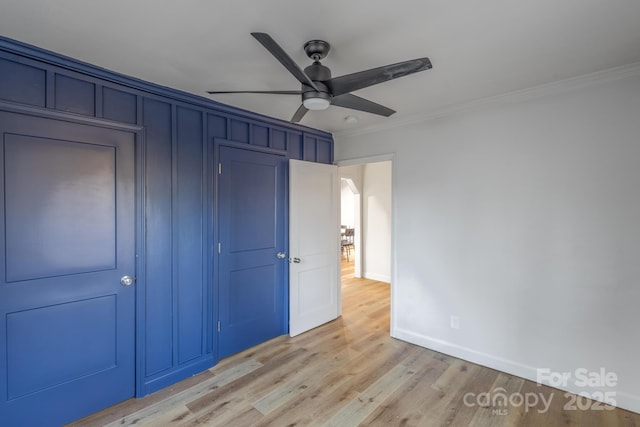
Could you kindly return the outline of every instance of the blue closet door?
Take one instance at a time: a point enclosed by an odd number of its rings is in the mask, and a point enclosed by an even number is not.
[[[134,174],[135,132],[110,129],[96,126],[0,111],[0,207],[2,222],[0,229],[0,402],[0,426],[60,425],[130,397],[134,395],[134,318],[135,286],[122,286],[121,277],[127,275],[135,277],[135,197]]]
[[[286,252],[285,229],[286,200],[285,195],[286,161],[284,156],[224,146],[220,146],[218,154],[219,167],[218,192],[219,243],[218,282],[219,330],[218,340],[219,359],[287,332],[287,290],[284,273],[288,260],[278,257],[278,252]]]

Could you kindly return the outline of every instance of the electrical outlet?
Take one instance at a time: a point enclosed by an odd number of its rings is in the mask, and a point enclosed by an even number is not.
[[[450,321],[450,325],[452,329],[459,329],[460,325],[459,317],[454,315],[451,315]]]

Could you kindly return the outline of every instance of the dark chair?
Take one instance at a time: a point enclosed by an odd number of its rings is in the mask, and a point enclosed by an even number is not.
[[[350,250],[354,250],[354,236],[355,230],[352,228],[345,228],[341,234],[341,253],[346,253],[347,261],[349,261]]]

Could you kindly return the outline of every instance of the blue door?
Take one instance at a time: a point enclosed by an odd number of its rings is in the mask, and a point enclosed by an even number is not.
[[[122,276],[135,276],[135,214],[134,157],[135,132],[2,111],[0,115],[0,207],[2,222],[0,229],[0,396],[0,426],[39,426],[58,425],[78,418],[134,395],[134,332],[135,286],[121,285]]]
[[[285,229],[285,199],[286,160],[283,156],[219,145],[218,153],[219,169],[217,210],[219,221],[218,302],[219,312],[218,357],[222,358],[287,332],[287,290],[284,267],[288,265],[284,255],[286,250]]]

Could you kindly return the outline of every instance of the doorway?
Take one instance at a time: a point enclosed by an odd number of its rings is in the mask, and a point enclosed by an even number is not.
[[[341,182],[341,223],[344,228],[354,229],[354,244],[349,252],[343,251],[342,256],[349,259],[353,258],[353,275],[357,278],[364,278],[391,283],[391,277],[392,241],[391,237],[392,211],[392,164],[390,160],[347,165],[339,167]]]
[[[393,258],[392,219],[393,196],[392,191],[393,155],[338,162],[341,185],[341,223],[344,228],[354,228],[354,244],[352,250],[347,254],[344,250],[341,255],[342,284],[351,286],[355,285],[365,287],[373,281],[392,284]]]

